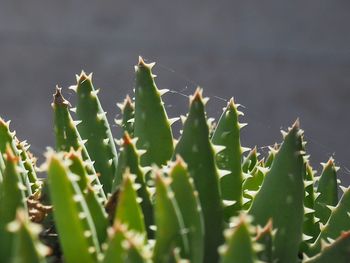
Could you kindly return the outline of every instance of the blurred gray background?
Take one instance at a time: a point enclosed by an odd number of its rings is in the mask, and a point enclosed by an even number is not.
[[[75,82],[75,74],[83,69],[94,74],[95,87],[101,88],[100,98],[111,122],[119,112],[114,103],[121,101],[127,93],[132,93],[134,78],[133,66],[139,54],[149,61],[157,61],[155,71],[159,88],[166,88],[174,91],[164,97],[170,117],[186,114],[188,99],[185,95],[190,95],[198,84],[204,88],[204,94],[211,97],[208,107],[208,116],[218,118],[227,99],[232,96],[245,107],[244,121],[250,124],[243,130],[242,139],[245,146],[265,146],[281,141],[280,128],[286,128],[299,116],[306,134],[314,168],[321,170],[319,163],[334,155],[342,169],[338,172],[349,183],[350,153],[350,118],[349,114],[350,88],[350,2],[345,0],[243,1],[127,1],[105,0],[99,1],[81,0],[71,1],[5,0],[0,2],[0,114],[3,118],[12,120],[12,128],[17,130],[19,137],[28,139],[35,154],[40,156],[47,145],[54,145],[52,122],[51,99],[56,83],[66,88]],[[74,95],[65,88],[64,93],[68,99],[74,102]],[[113,132],[118,135],[118,128],[113,125]]]

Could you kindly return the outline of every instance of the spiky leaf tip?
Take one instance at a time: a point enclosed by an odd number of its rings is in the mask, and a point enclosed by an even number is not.
[[[14,241],[12,253],[11,258],[11,262],[34,263],[46,263],[45,257],[49,252],[48,248],[40,242],[38,237],[41,230],[40,225],[34,224],[30,222],[25,211],[19,208],[16,215],[16,219],[10,223],[7,227],[14,235]]]
[[[337,168],[334,163],[333,158],[330,158],[327,163],[323,163],[323,169],[320,177],[318,180],[318,184],[316,192],[319,194],[315,200],[315,216],[320,219],[320,223],[325,224],[327,221],[331,213],[330,209],[326,206],[336,206],[338,202],[338,192],[337,173],[336,175]]]
[[[297,260],[298,249],[302,236],[302,230],[304,210],[303,201],[304,192],[303,173],[303,166],[302,135],[303,133],[300,127],[298,119],[285,135],[283,144],[277,154],[270,170],[265,177],[264,181],[250,208],[249,213],[253,216],[255,224],[261,225],[265,225],[271,217],[273,221],[274,227],[278,229],[274,241],[273,259],[278,261],[295,263]]]
[[[154,76],[151,71],[154,63],[147,64],[140,56],[139,61],[137,66],[135,66],[136,77],[135,90],[135,101],[134,136],[138,138],[136,147],[147,151],[141,158],[141,164],[144,166],[155,164],[159,166],[165,165],[167,161],[171,159],[174,150],[172,130],[162,101],[160,91],[157,87],[154,80]]]
[[[181,214],[183,219],[185,229],[187,229],[186,233],[189,243],[189,260],[194,263],[203,261],[204,251],[204,224],[202,212],[198,196],[198,193],[195,189],[193,179],[189,175],[186,164],[183,161],[180,156],[177,156],[175,163],[171,166],[169,175],[171,179],[170,187],[172,189]]]
[[[245,215],[242,215],[238,218],[236,218],[235,227],[232,229],[226,230],[225,234],[226,238],[226,243],[220,247],[219,251],[220,251],[221,256],[220,263],[252,263],[256,262],[256,252],[261,248],[257,246],[259,245],[253,243],[251,236],[254,232],[254,228],[250,225],[251,219]]]
[[[329,207],[331,214],[326,224],[325,225],[321,224],[321,231],[317,239],[311,247],[308,255],[314,255],[319,252],[322,248],[322,243],[329,241],[335,240],[343,231],[348,231],[350,228],[350,187],[347,188],[344,188],[344,194],[339,202],[336,207]]]
[[[135,188],[135,180],[134,175],[130,174],[129,170],[125,171],[123,182],[120,189],[120,193],[118,198],[118,202],[116,211],[115,220],[121,223],[126,225],[128,229],[140,233],[146,237],[146,232],[144,219],[141,208],[139,202],[142,202],[142,199],[138,197]]]
[[[154,224],[153,213],[153,208],[149,192],[146,183],[145,173],[143,171],[140,165],[140,155],[141,151],[136,149],[135,144],[135,139],[131,139],[128,133],[125,132],[122,140],[122,144],[118,161],[118,166],[116,176],[114,180],[113,187],[113,192],[117,191],[118,187],[120,187],[121,181],[126,173],[127,169],[131,174],[136,175],[135,182],[139,187],[137,191],[138,198],[142,199],[141,205],[147,230],[149,237],[153,236],[152,232],[149,228],[149,226]]]
[[[100,103],[98,96],[98,90],[95,90],[92,81],[92,75],[87,75],[83,71],[79,77],[78,75],[76,88],[77,98],[76,116],[81,122],[77,127],[80,134],[83,140],[87,140],[85,145],[92,161],[94,161],[94,165],[96,172],[100,174],[100,180],[106,193],[110,193],[112,188],[112,184],[117,168],[117,153],[115,144],[109,124],[106,115]]]
[[[256,243],[260,244],[262,249],[258,251],[257,252],[257,257],[260,261],[265,262],[273,262],[273,258],[272,254],[273,250],[273,240],[275,232],[273,229],[273,223],[271,218],[266,225],[263,228],[259,226],[257,228],[256,235],[255,239]]]
[[[238,106],[232,98],[225,109],[219,120],[211,140],[214,145],[219,145],[224,147],[224,149],[216,154],[216,161],[218,168],[229,172],[228,174],[220,178],[220,186],[222,199],[230,201],[234,201],[234,204],[225,208],[224,212],[226,220],[234,216],[238,215],[238,211],[242,208],[242,185],[243,181],[241,161],[242,161],[242,149],[240,141],[240,132],[242,125],[239,121],[239,115],[243,114],[238,110]]]
[[[128,94],[122,103],[120,105],[118,102],[117,106],[118,105],[120,109],[122,114],[122,118],[117,120],[117,118],[115,121],[117,125],[121,126],[124,133],[126,132],[132,137],[133,137],[134,129],[135,106]]]
[[[185,229],[183,219],[179,208],[175,199],[173,191],[169,187],[170,183],[168,179],[157,173],[156,176],[156,182],[155,209],[156,239],[153,254],[153,258],[154,262],[168,262],[174,259],[172,253],[175,248],[180,248],[181,257],[188,256],[188,239],[185,235]]]
[[[319,253],[319,254],[312,258],[306,260],[305,263],[327,263],[332,262],[343,263],[347,263],[349,262],[350,254],[350,231],[346,231],[348,232],[342,232],[338,238],[331,244],[328,244],[324,246],[322,252]]]
[[[187,164],[190,175],[193,178],[195,186],[198,192],[201,205],[203,212],[205,228],[205,249],[204,262],[214,262],[218,261],[218,256],[217,247],[223,243],[223,209],[219,186],[219,174],[215,162],[215,153],[212,145],[209,139],[209,133],[204,106],[204,101],[202,95],[202,91],[199,87],[190,98],[190,108],[188,116],[185,122],[182,135],[175,149],[175,153],[180,155]]]
[[[68,168],[69,162],[63,158],[63,154],[56,154],[52,152],[47,152],[47,167],[48,179],[50,190],[50,196],[54,209],[54,217],[57,231],[59,235],[60,241],[66,262],[89,262],[94,263],[100,253],[100,246],[98,242],[96,231],[88,208],[82,193],[76,181],[78,179],[77,175],[70,173]]]
[[[71,172],[76,176],[78,176],[77,185],[78,185],[87,205],[89,211],[92,218],[93,223],[95,227],[97,236],[100,244],[104,242],[107,236],[108,219],[103,205],[98,194],[101,190],[97,185],[93,185],[92,181],[87,173],[87,170],[82,159],[81,150],[77,151],[71,149],[69,153],[65,154],[65,158],[70,161],[69,170]],[[92,180],[95,180],[94,176]]]
[[[0,153],[6,153],[7,149],[7,147],[10,147],[13,154],[15,156],[20,158],[20,154],[18,149],[17,148],[16,143],[17,139],[15,135],[16,135],[16,132],[11,132],[10,129],[10,121],[5,122],[0,116]],[[19,170],[21,181],[24,187],[23,189],[25,193],[26,196],[30,196],[32,194],[31,185],[29,179],[27,175],[27,171],[22,161],[22,160],[18,162]]]
[[[25,200],[24,186],[23,186],[20,175],[18,165],[19,159],[12,151],[10,146],[8,144],[5,156],[5,165],[6,167],[3,176],[3,181],[0,186],[0,245],[0,262],[8,263],[10,259],[13,246],[13,234],[8,232],[7,228],[7,224],[14,220],[16,216],[17,209],[22,208],[27,211],[27,206]]]

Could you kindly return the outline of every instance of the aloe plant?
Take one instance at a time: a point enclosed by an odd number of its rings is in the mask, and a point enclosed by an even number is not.
[[[155,80],[154,65],[140,58],[134,70],[136,77],[134,95],[126,98],[119,106],[121,112],[115,120],[122,138],[113,138],[114,126],[110,126],[93,83],[92,76],[83,72],[77,76],[77,83],[70,88],[76,91],[77,105],[72,107],[62,94],[66,91],[57,87],[52,105],[54,119],[55,149],[47,150],[45,163],[39,169],[27,143],[18,139],[5,120],[0,120],[0,262],[87,262],[96,263],[123,262],[173,262],[216,263],[275,262],[292,263],[331,262],[344,263],[350,260],[350,188],[340,185],[335,162],[332,158],[325,164],[319,176],[311,167],[299,119],[286,131],[282,131],[283,141],[270,147],[267,155],[260,154],[257,146],[251,150],[242,146],[240,141],[242,129],[246,124],[241,122],[242,114],[239,104],[230,98],[216,125],[206,115],[207,98],[203,97],[203,90],[199,87],[190,98],[188,115],[182,116],[183,130],[180,138],[174,138],[171,124],[179,118],[168,118],[162,95],[167,91],[158,89]],[[344,191],[342,197],[338,200],[338,190]],[[42,178],[36,174],[40,171],[46,172]]]

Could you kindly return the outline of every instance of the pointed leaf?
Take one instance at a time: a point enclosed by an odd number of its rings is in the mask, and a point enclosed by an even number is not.
[[[212,139],[213,144],[225,146],[225,149],[216,155],[216,161],[218,168],[230,171],[230,173],[220,179],[220,185],[222,198],[225,200],[229,200],[236,201],[234,205],[225,208],[224,212],[226,220],[233,216],[238,215],[238,211],[242,208],[242,185],[243,181],[241,164],[242,158],[242,152],[240,140],[240,128],[238,120],[238,112],[237,107],[232,98],[221,116],[214,133]]]
[[[140,56],[139,64],[136,67],[135,108],[134,136],[138,138],[137,144],[137,148],[146,150],[147,152],[142,156],[141,161],[142,166],[146,166],[154,164],[160,166],[166,164],[167,161],[170,160],[174,150],[172,133],[165,109],[163,105],[161,97],[154,80],[151,70],[153,64],[146,64]]]
[[[205,226],[205,249],[204,262],[218,262],[218,256],[217,247],[223,243],[223,209],[220,195],[218,173],[215,163],[215,156],[212,145],[209,140],[209,133],[204,108],[204,104],[202,99],[201,90],[198,88],[194,95],[191,99],[189,115],[184,125],[183,133],[176,147],[175,153],[180,155],[187,164],[190,175],[193,178],[195,186],[198,192],[201,205],[203,211]]]
[[[303,215],[303,198],[304,194],[303,175],[303,159],[301,154],[302,146],[301,136],[302,132],[299,128],[298,120],[289,131],[285,138],[283,143],[273,162],[271,169],[267,174],[260,190],[253,201],[252,205],[249,212],[253,217],[256,224],[265,225],[270,218],[272,218],[274,226],[277,230],[276,236],[274,240],[274,248],[273,258],[278,261],[288,263],[288,262],[295,263],[297,259],[298,250],[302,235]]]

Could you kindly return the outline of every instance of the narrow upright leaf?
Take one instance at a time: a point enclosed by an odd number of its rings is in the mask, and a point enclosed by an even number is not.
[[[24,193],[18,166],[19,158],[14,155],[10,147],[8,146],[5,159],[5,165],[6,167],[3,176],[3,181],[1,185],[0,192],[0,256],[0,263],[9,263],[13,245],[13,234],[7,230],[7,224],[14,220],[16,216],[16,212],[18,208],[23,208],[27,211],[27,207],[25,201],[25,193]]]
[[[289,263],[293,263],[297,262],[298,249],[301,242],[304,210],[303,207],[304,195],[302,145],[302,132],[299,128],[298,120],[289,131],[285,137],[282,146],[277,154],[270,170],[265,177],[264,181],[260,190],[253,201],[249,213],[253,216],[255,224],[265,225],[271,217],[274,225],[277,231],[274,241],[273,259],[280,262]]]
[[[123,131],[123,133],[127,133],[126,132],[132,137],[133,137],[134,131],[134,122],[135,112],[135,108],[134,104],[129,96],[127,96],[122,104],[118,104],[119,108],[120,107],[122,115],[122,117],[120,120],[116,120],[116,123],[122,127]]]
[[[140,164],[140,157],[138,154],[133,141],[126,132],[123,137],[123,142],[118,161],[117,174],[113,186],[113,192],[117,190],[121,180],[125,174],[128,169],[131,174],[136,176],[135,182],[140,186],[137,190],[138,197],[142,200],[141,205],[146,227],[148,228],[147,231],[149,236],[152,236],[149,226],[153,225],[153,208],[148,190],[146,185],[145,176],[141,169]]]
[[[100,252],[100,248],[91,216],[76,180],[78,179],[76,175],[69,173],[67,165],[63,159],[63,157],[57,154],[50,153],[48,156],[48,177],[50,189],[50,195],[54,210],[54,217],[62,248],[66,262],[70,263],[81,262],[95,262]]]
[[[154,80],[154,76],[151,71],[154,64],[146,64],[140,56],[139,61],[137,66],[135,66],[136,75],[135,92],[135,111],[134,136],[138,138],[137,144],[137,148],[146,150],[146,152],[141,159],[141,165],[146,166],[154,164],[160,166],[166,164],[167,161],[171,159],[174,150],[172,133],[170,125],[161,97],[160,92],[157,87]]]
[[[127,226],[128,230],[132,230],[139,233],[145,237],[146,237],[146,233],[144,220],[141,208],[139,202],[138,204],[138,199],[136,191],[134,187],[134,181],[131,174],[127,171],[126,171],[120,191],[115,218],[115,220]]]
[[[197,89],[195,93],[190,100],[190,110],[186,121],[185,121],[182,135],[176,147],[175,153],[180,155],[187,164],[190,175],[193,178],[195,186],[198,192],[201,205],[203,211],[205,227],[205,249],[204,262],[218,262],[218,256],[217,248],[223,243],[223,210],[219,187],[219,177],[217,168],[215,162],[215,155],[212,144],[209,140],[209,132],[204,109],[204,105],[201,89]]]
[[[213,145],[220,145],[226,147],[216,155],[216,161],[219,169],[226,170],[231,172],[221,178],[220,181],[221,195],[224,200],[234,201],[235,202],[232,206],[225,207],[224,212],[226,220],[233,216],[238,215],[238,211],[242,208],[242,186],[243,180],[241,163],[242,161],[242,149],[240,141],[240,131],[241,127],[238,120],[240,112],[237,110],[238,106],[232,98],[221,116],[212,138]]]
[[[315,201],[315,216],[320,219],[320,223],[325,224],[327,221],[331,213],[330,209],[326,206],[336,206],[338,202],[338,185],[337,181],[336,168],[334,162],[331,157],[326,164],[323,164],[323,170],[320,176],[316,192],[319,194]]]
[[[226,243],[220,247],[221,257],[220,263],[252,263],[256,262],[256,254],[251,237],[252,231],[253,233],[252,227],[248,221],[247,223],[247,218],[241,217],[238,222],[234,229],[227,230],[225,234],[226,238]]]
[[[161,175],[156,175],[156,192],[155,209],[156,237],[156,241],[153,254],[153,261],[159,263],[166,263],[173,260],[173,249],[179,248],[182,256],[188,256],[188,240],[185,234],[184,222],[179,208],[174,197],[174,194],[170,188],[169,183],[166,179],[161,177]]]
[[[341,263],[347,263],[349,262],[350,254],[350,231],[346,231],[348,232],[343,232],[340,236],[335,242],[330,245],[328,245],[324,248],[322,252],[314,257],[305,261],[305,263],[328,263],[332,262]]]
[[[20,158],[20,154],[18,148],[17,150],[15,132],[11,132],[9,127],[10,123],[11,122],[5,122],[1,117],[0,119],[0,153],[5,153],[7,150],[8,145],[11,149],[11,150],[14,155],[15,156]],[[19,170],[18,171],[20,174],[21,182],[23,185],[23,189],[25,192],[26,196],[28,196],[32,194],[31,187],[29,179],[27,175],[27,170],[26,170],[22,161],[18,161]]]
[[[203,262],[204,250],[204,225],[202,211],[198,197],[198,194],[194,187],[193,179],[189,177],[188,171],[186,166],[182,159],[178,156],[175,164],[171,168],[170,175],[171,181],[170,186],[174,193],[175,197],[177,203],[184,222],[184,226],[187,230],[186,235],[188,237],[189,245],[189,256],[190,262],[194,263],[198,263]]]
[[[116,172],[117,164],[117,152],[105,111],[104,113],[97,95],[98,91],[93,87],[91,75],[87,76],[83,71],[78,78],[76,90],[77,94],[77,102],[76,113],[78,120],[82,122],[77,127],[83,140],[87,140],[85,145],[94,164],[96,172],[100,174],[99,178],[106,194],[111,192],[112,184]]]
[[[48,248],[41,243],[40,242],[38,237],[41,230],[40,225],[35,224],[31,223],[27,217],[26,212],[22,210],[18,210],[17,213],[16,220],[11,222],[8,226],[9,231],[13,232],[14,236],[14,242],[11,259],[11,262],[18,263],[46,263],[45,257],[49,252]]]

